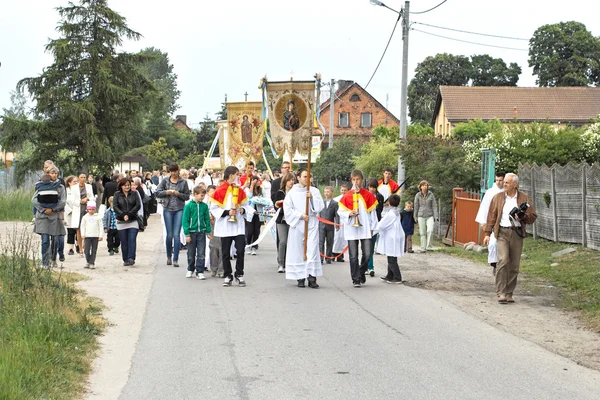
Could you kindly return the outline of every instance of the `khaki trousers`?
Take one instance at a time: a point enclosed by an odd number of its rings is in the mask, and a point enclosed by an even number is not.
[[[497,240],[497,250],[498,260],[495,281],[497,294],[512,295],[517,283],[517,278],[519,271],[520,261],[523,244],[523,240],[514,229],[507,229],[500,227]]]

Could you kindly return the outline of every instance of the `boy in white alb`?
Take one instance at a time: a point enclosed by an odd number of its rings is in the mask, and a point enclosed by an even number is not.
[[[398,208],[400,201],[400,196],[393,194],[388,198],[389,208],[388,212],[377,224],[375,231],[379,236],[377,244],[377,253],[387,255],[388,269],[386,276],[379,277],[381,280],[388,283],[402,283],[402,277],[397,258],[404,255],[405,234],[402,225],[400,211]]]
[[[362,172],[358,170],[354,170],[351,175],[352,189],[342,197],[339,203],[338,215],[340,216],[340,221],[344,226],[344,237],[348,242],[348,246],[350,262],[351,276],[354,287],[359,287],[366,282],[365,274],[368,268],[368,263],[370,255],[371,241],[373,230],[377,223],[377,216],[375,210],[378,203],[376,197],[362,186],[364,178]],[[358,254],[359,242],[362,254],[359,262]]]

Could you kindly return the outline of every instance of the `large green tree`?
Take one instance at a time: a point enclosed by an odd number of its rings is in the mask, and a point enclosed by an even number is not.
[[[142,50],[137,54],[143,57],[138,66],[139,70],[154,84],[156,91],[152,100],[154,101],[152,112],[158,112],[162,114],[170,115],[174,114],[179,107],[177,102],[181,94],[177,86],[177,74],[174,73],[174,66],[170,62],[168,54],[154,47],[149,47]]]
[[[600,40],[587,30],[584,24],[572,21],[541,26],[535,32],[529,43],[529,66],[533,68],[533,73],[537,76],[536,83],[542,87],[569,86],[579,86],[596,85],[600,83]]]
[[[65,7],[57,8],[60,18],[57,30],[61,37],[49,41],[45,49],[55,58],[53,64],[45,68],[40,76],[22,79],[17,86],[21,90],[26,89],[35,102],[33,121],[5,117],[4,128],[8,132],[3,141],[16,143],[28,140],[36,145],[30,160],[32,166],[41,164],[44,159],[55,158],[59,151],[68,151],[82,169],[87,171],[92,166],[107,170],[111,168],[123,153],[132,147],[141,112],[147,101],[147,96],[155,91],[153,84],[136,68],[144,57],[117,51],[124,39],[137,40],[142,36],[128,27],[125,18],[108,7],[106,0],[80,0],[78,5],[70,3]]]
[[[354,168],[354,158],[360,153],[360,147],[358,146],[354,137],[346,136],[336,140],[334,147],[330,149],[329,148],[322,150],[318,160],[314,164],[312,171],[319,182],[327,182],[331,180],[339,179],[343,181],[349,181],[351,172]]]
[[[471,77],[472,81],[472,86],[516,86],[520,75],[522,71],[520,66],[514,62],[507,66],[505,62],[500,58],[494,58],[486,54],[482,55],[475,55],[471,56],[472,73]]]

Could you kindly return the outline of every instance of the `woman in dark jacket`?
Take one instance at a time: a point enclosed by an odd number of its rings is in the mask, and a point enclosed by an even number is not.
[[[289,231],[289,227],[285,220],[283,205],[283,201],[287,193],[293,186],[295,182],[295,177],[293,173],[289,172],[282,176],[280,189],[274,194],[274,205],[276,209],[282,209],[276,221],[277,229],[277,233],[279,237],[278,256],[278,273],[285,273],[285,264],[287,244],[287,240]]]
[[[114,195],[113,200],[113,207],[116,214],[118,232],[121,243],[122,257],[124,266],[131,266],[135,264],[136,252],[136,242],[139,229],[137,214],[141,207],[140,195],[131,191],[132,181],[127,178],[123,178],[118,182],[117,191]]]
[[[179,168],[177,164],[171,164],[169,167],[170,177],[161,181],[156,191],[156,197],[163,199],[163,216],[167,234],[166,237],[167,265],[179,266],[178,260],[181,243],[179,239],[182,226],[183,209],[186,201],[190,198],[190,192],[187,181],[179,176]]]

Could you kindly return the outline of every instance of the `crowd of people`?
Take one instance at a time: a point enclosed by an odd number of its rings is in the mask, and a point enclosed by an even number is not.
[[[222,173],[214,171],[183,170],[176,164],[142,175],[136,171],[114,172],[109,179],[83,174],[60,179],[60,172],[52,161],[47,161],[33,199],[35,232],[41,235],[43,266],[52,267],[65,260],[63,236],[67,235],[68,255],[85,256],[85,268],[94,269],[99,244],[106,234],[106,247],[110,256],[121,253],[124,266],[135,266],[137,235],[147,227],[149,214],[156,212],[161,213],[167,265],[178,267],[180,250],[187,251],[187,278],[206,279],[205,272],[223,279],[223,286],[230,286],[235,282],[245,287],[245,257],[258,255],[259,245],[269,229],[275,233],[277,258],[271,262],[287,279],[295,281],[298,287],[318,288],[317,278],[323,275],[323,264],[343,263],[347,251],[352,285],[359,288],[367,282],[367,276],[375,276],[373,257],[375,252],[387,256],[387,273],[379,278],[386,283],[403,283],[398,258],[413,252],[412,239],[416,223],[419,227],[421,252],[431,251],[434,222],[438,219],[435,195],[431,192],[427,181],[421,181],[415,199],[400,205],[400,186],[392,179],[393,169],[385,168],[380,179],[366,179],[360,170],[352,171],[350,184],[339,185],[340,196],[333,197],[335,188],[327,185],[321,194],[304,167],[292,172],[290,162],[284,162],[273,175],[257,171],[253,162],[248,163],[243,171],[229,165]],[[513,302],[525,224],[535,222],[535,207],[523,208],[529,201],[527,195],[518,191],[517,175],[498,173],[494,186],[485,194],[477,220],[486,234],[484,242],[490,245],[490,262],[494,268],[499,303]],[[523,209],[523,214],[514,215],[514,207]]]

